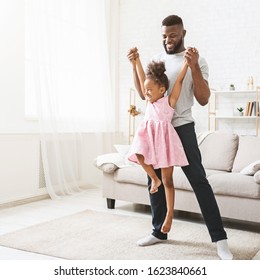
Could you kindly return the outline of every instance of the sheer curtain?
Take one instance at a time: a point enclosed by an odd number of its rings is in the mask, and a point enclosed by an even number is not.
[[[26,0],[26,90],[27,98],[35,98],[37,106],[36,114],[39,119],[42,157],[46,183],[49,194],[53,198],[79,191],[87,183],[86,176],[86,158],[93,156],[92,149],[102,148],[109,143],[103,143],[103,136],[113,132],[115,124],[114,115],[114,97],[111,90],[110,81],[108,47],[106,33],[105,0]],[[92,141],[87,138],[92,135]],[[93,134],[96,138],[93,142]]]

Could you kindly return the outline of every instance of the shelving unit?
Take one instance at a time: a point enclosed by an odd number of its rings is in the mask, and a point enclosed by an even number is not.
[[[246,103],[250,101],[256,101],[256,104],[259,104],[260,87],[257,86],[255,90],[246,91],[221,91],[211,90],[211,96],[210,101],[208,105],[208,130],[218,130],[218,125],[219,121],[228,120],[241,121],[241,125],[244,120],[253,121],[255,122],[255,135],[258,136],[259,130],[259,108],[260,107],[256,106],[256,114],[249,116],[241,116],[235,115],[236,110],[237,106],[238,108],[242,103],[244,108],[246,107]],[[222,108],[220,107],[222,104]]]

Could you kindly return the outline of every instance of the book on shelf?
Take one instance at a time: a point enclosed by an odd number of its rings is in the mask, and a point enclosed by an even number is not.
[[[254,116],[259,116],[259,101],[255,101],[254,104]]]
[[[248,116],[252,116],[253,104],[253,102],[250,102],[249,107]]]
[[[246,105],[244,116],[259,116],[259,101],[249,101],[251,102],[247,102]]]
[[[249,109],[250,103],[251,102],[247,102],[246,105],[244,113],[244,116],[248,116]]]

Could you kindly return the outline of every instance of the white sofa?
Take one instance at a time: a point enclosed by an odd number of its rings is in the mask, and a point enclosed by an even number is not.
[[[200,142],[200,147],[203,164],[205,168],[208,180],[211,185],[216,197],[222,217],[253,222],[260,223],[260,137],[252,136],[240,136],[235,134],[227,133],[213,132],[206,135]],[[97,158],[95,162],[96,166],[103,172],[103,180],[102,184],[103,192],[103,197],[107,199],[108,208],[115,208],[115,200],[121,200],[148,205],[150,204],[147,185],[147,175],[139,165],[131,164],[125,161],[125,154],[121,152],[103,155]],[[201,213],[198,204],[192,189],[181,168],[175,166],[174,175],[174,180],[176,193],[175,204],[175,209],[197,213]]]

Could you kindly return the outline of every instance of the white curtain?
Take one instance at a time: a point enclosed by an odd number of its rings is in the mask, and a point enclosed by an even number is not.
[[[114,117],[114,97],[111,90],[110,81],[108,47],[106,30],[105,5],[105,0],[26,0],[26,97],[29,102],[29,109],[33,112],[33,99],[35,98],[37,106],[35,112],[40,123],[41,148],[46,184],[50,197],[55,198],[81,190],[82,186],[87,185],[86,174],[85,158],[93,156],[92,150],[100,146],[100,152],[107,143],[103,143],[103,136],[114,131],[115,122]],[[91,142],[86,135],[95,135],[96,139],[93,148],[93,138]]]

